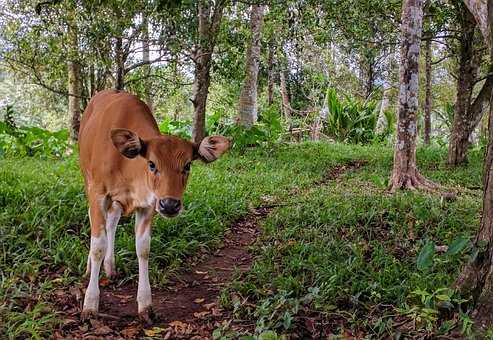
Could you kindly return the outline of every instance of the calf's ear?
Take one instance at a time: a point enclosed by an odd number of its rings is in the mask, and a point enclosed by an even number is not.
[[[126,157],[132,159],[139,155],[145,155],[146,151],[146,146],[145,142],[141,140],[137,134],[127,129],[117,128],[111,130],[111,139],[114,145],[121,154]]]
[[[215,161],[217,159],[229,149],[230,145],[230,141],[226,137],[220,136],[210,136],[205,138],[204,138],[200,144],[194,146],[194,159],[200,159],[205,162],[208,163]]]

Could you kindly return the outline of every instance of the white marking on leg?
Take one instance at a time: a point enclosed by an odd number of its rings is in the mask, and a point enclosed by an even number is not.
[[[83,307],[83,311],[97,312],[99,303],[99,277],[100,267],[103,260],[103,257],[106,251],[107,242],[107,238],[103,229],[99,237],[95,237],[91,236],[90,253],[90,259],[91,263],[90,268],[90,279],[85,295],[84,303]]]
[[[150,215],[148,211],[138,211],[136,214],[136,249],[139,267],[139,276],[137,296],[138,308],[138,312],[140,313],[144,311],[152,305],[152,300],[148,269],[148,262],[150,251],[150,220],[152,217],[152,209]]]
[[[106,252],[104,260],[104,267],[106,275],[109,277],[113,276],[115,273],[115,267],[114,246],[115,236],[118,223],[122,213],[122,209],[121,205],[117,202],[113,202],[111,207],[107,214],[106,223],[107,245]]]

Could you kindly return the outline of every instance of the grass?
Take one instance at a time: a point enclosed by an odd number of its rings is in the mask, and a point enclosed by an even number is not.
[[[472,236],[479,224],[481,165],[480,153],[472,153],[470,166],[448,171],[442,166],[445,150],[432,148],[418,151],[419,165],[425,175],[445,185],[459,190],[458,199],[452,202],[442,202],[438,196],[420,193],[399,193],[392,196],[384,193],[392,161],[392,150],[385,147],[306,143],[297,145],[259,148],[242,153],[233,152],[211,165],[194,164],[185,200],[186,212],[174,220],[155,218],[151,248],[150,272],[152,285],[164,285],[188,255],[219,246],[224,231],[232,220],[246,213],[248,209],[274,199],[283,205],[273,211],[263,225],[263,234],[254,250],[258,257],[251,272],[237,280],[223,295],[223,303],[234,310],[238,317],[247,317],[256,323],[258,333],[270,328],[280,334],[293,332],[300,316],[317,312],[326,316],[339,315],[331,326],[334,335],[349,331],[380,335],[392,333],[394,321],[409,317],[420,318],[415,332],[437,333],[445,322],[435,320],[438,300],[446,295],[453,303],[458,298],[453,292],[436,290],[443,287],[449,287],[468,251],[452,256],[435,256],[431,267],[423,271],[416,269],[416,257],[424,242],[431,240],[440,245],[448,245],[458,235]],[[30,158],[0,161],[0,322],[0,337],[48,337],[59,320],[50,303],[50,295],[53,290],[69,286],[82,280],[89,245],[87,207],[76,157],[60,161],[46,161]],[[137,271],[132,223],[127,217],[117,231],[116,250],[117,269],[125,280],[135,280]],[[320,186],[310,185],[322,177],[329,168],[353,159],[365,159],[370,162],[362,169]],[[242,303],[240,297],[246,298],[251,304]]]
[[[393,196],[386,192],[392,161],[392,150],[367,147],[351,147],[352,157],[369,160],[368,164],[358,171],[347,173],[337,180],[312,188],[298,196],[287,199],[282,207],[275,210],[264,223],[262,237],[255,248],[257,259],[251,271],[236,280],[222,298],[224,304],[234,310],[238,319],[254,320],[257,334],[267,330],[274,330],[281,334],[297,334],[302,337],[315,336],[364,336],[377,338],[398,337],[432,337],[449,333],[452,329],[459,329],[465,337],[470,334],[470,320],[461,308],[463,299],[450,288],[462,265],[472,251],[468,246],[457,254],[436,254],[430,258],[431,264],[419,270],[417,266],[417,258],[425,244],[431,241],[438,245],[449,245],[459,237],[469,238],[475,234],[479,225],[481,194],[481,152],[473,153],[469,166],[451,170],[444,167],[445,150],[431,148],[418,150],[419,167],[427,177],[459,192],[457,199],[451,202],[443,201],[439,195],[420,192],[399,192]],[[315,322],[319,317],[324,320],[316,330],[310,330],[305,321]]]

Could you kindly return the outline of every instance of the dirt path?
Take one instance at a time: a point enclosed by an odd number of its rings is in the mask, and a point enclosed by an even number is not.
[[[64,317],[64,322],[61,328],[56,331],[55,338],[98,339],[136,338],[145,335],[154,335],[164,338],[209,339],[212,332],[223,321],[228,319],[226,314],[218,305],[217,299],[221,290],[232,278],[235,271],[245,272],[250,269],[253,259],[252,255],[248,253],[248,248],[255,240],[259,232],[258,222],[267,216],[273,207],[260,207],[232,223],[225,235],[223,246],[213,254],[206,255],[200,262],[192,266],[191,270],[172,280],[165,289],[153,288],[154,324],[145,328],[137,318],[137,305],[135,300],[137,287],[134,283],[116,287],[109,285],[101,288],[100,315],[97,320],[90,320],[88,324],[79,321],[80,309],[83,293],[79,288],[74,288],[69,291],[61,291],[55,292],[57,304]]]
[[[251,269],[253,258],[248,251],[249,246],[255,241],[259,233],[259,222],[268,215],[275,206],[264,206],[255,209],[245,216],[233,222],[225,233],[223,246],[213,254],[207,254],[196,264],[192,264],[190,270],[171,280],[166,288],[153,287],[154,325],[145,327],[137,318],[136,283],[115,287],[102,280],[100,307],[100,314],[98,318],[85,323],[80,323],[80,313],[83,294],[81,288],[55,291],[53,296],[64,323],[55,331],[55,338],[92,339],[126,339],[139,338],[145,335],[168,339],[209,339],[214,329],[231,320],[231,316],[218,305],[219,292],[230,282],[235,271],[245,272]],[[330,168],[323,177],[312,185],[316,186],[325,185],[330,181],[335,180],[347,171],[358,169],[367,162],[361,161],[348,161],[347,163]]]

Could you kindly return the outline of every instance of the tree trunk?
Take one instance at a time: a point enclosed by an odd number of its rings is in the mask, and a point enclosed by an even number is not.
[[[124,59],[123,46],[122,37],[120,36],[116,38],[115,45],[115,60],[116,64],[115,77],[115,89],[118,90],[123,90],[124,88]]]
[[[69,26],[67,34],[69,48],[68,59],[68,94],[69,92],[68,100],[68,104],[70,120],[70,136],[73,141],[77,141],[79,132],[81,113],[81,79],[78,46],[78,34],[76,26],[75,14],[75,10],[70,11]]]
[[[425,83],[425,92],[424,115],[424,142],[427,146],[430,144],[431,126],[432,97],[432,59],[431,42],[432,35],[430,33],[426,42],[425,47],[425,74],[426,78]]]
[[[383,87],[383,91],[382,98],[380,105],[376,128],[377,133],[383,133],[385,130],[387,122],[386,120],[385,113],[388,109],[390,102],[389,98],[390,96],[391,87],[387,80],[386,82],[385,80]]]
[[[239,103],[239,123],[245,127],[249,127],[256,123],[258,117],[257,106],[257,84],[259,68],[259,64],[261,44],[261,30],[263,18],[264,6],[262,5],[252,5],[250,21],[251,29],[251,39],[246,54],[246,73],[244,83],[240,94]]]
[[[470,135],[477,125],[473,123],[477,120],[471,111],[472,94],[479,67],[478,57],[474,50],[474,38],[476,23],[472,14],[462,5],[463,9],[461,15],[461,31],[457,88],[457,96],[454,108],[454,119],[452,125],[451,134],[449,140],[448,157],[447,162],[449,166],[456,166],[467,162],[467,152],[470,145]],[[487,97],[489,100],[489,92]]]
[[[329,111],[328,106],[328,97],[326,93],[323,106],[313,124],[311,131],[311,139],[315,141],[319,141],[320,140],[320,136],[324,126],[324,122],[327,120],[327,116]]]
[[[148,21],[147,17],[145,13],[143,13],[143,21],[142,26],[143,24],[142,37],[142,59],[144,63],[149,63],[150,58],[149,37],[148,25]],[[152,113],[153,109],[153,102],[151,92],[151,83],[149,78],[151,67],[149,64],[146,64],[143,70],[147,78],[144,81],[144,86],[145,90],[144,99]]]
[[[70,120],[70,136],[72,140],[77,141],[80,124],[81,111],[80,98],[81,94],[80,87],[80,66],[77,61],[73,60],[68,62],[68,90],[69,96],[68,101]]]
[[[91,97],[96,93],[97,87],[95,73],[94,65],[91,63],[89,66],[89,93],[90,91],[89,96]]]
[[[270,107],[273,103],[273,97],[274,81],[275,77],[274,72],[274,45],[272,41],[269,43],[268,62],[268,75],[267,94],[268,104]]]
[[[200,143],[205,136],[205,121],[206,105],[210,82],[210,70],[215,43],[216,36],[222,17],[223,11],[226,1],[218,1],[213,9],[211,2],[202,0],[198,4],[198,40],[197,47],[194,59],[195,63],[195,76],[193,88],[193,97],[192,102],[194,106],[194,115],[192,137],[193,142]]]
[[[475,238],[474,245],[479,253],[466,265],[456,281],[455,285],[463,294],[472,295],[476,307],[472,314],[477,330],[481,332],[485,331],[493,325],[493,92],[490,97],[489,125],[488,130],[489,138],[484,167],[483,186],[484,184],[483,201],[483,210],[479,232]],[[493,20],[493,0],[488,0],[488,17],[491,23]],[[490,50],[490,61],[493,65],[493,47]],[[490,37],[493,37],[493,24],[490,27]],[[493,40],[490,45],[493,46]]]
[[[286,79],[284,70],[281,70],[279,74],[280,80],[280,91],[282,99],[282,107],[284,116],[286,120],[286,121],[290,121],[291,115],[291,109],[289,97],[287,87]]]
[[[488,9],[487,0],[464,0],[465,4],[474,17],[486,42],[490,49],[493,48],[492,38],[491,33],[491,21],[488,20]]]
[[[418,107],[419,67],[419,59],[423,12],[423,0],[405,0],[403,4],[401,24],[400,81],[399,102],[397,132],[397,139],[395,147],[393,172],[390,181],[390,190],[393,192],[399,189],[414,189],[418,188],[433,189],[437,187],[437,185],[423,177],[419,172],[416,165],[416,155],[417,121],[416,116]]]
[[[372,60],[368,60],[368,66],[366,83],[365,88],[365,99],[369,99],[372,94],[374,89],[375,76],[374,71],[374,61]]]

